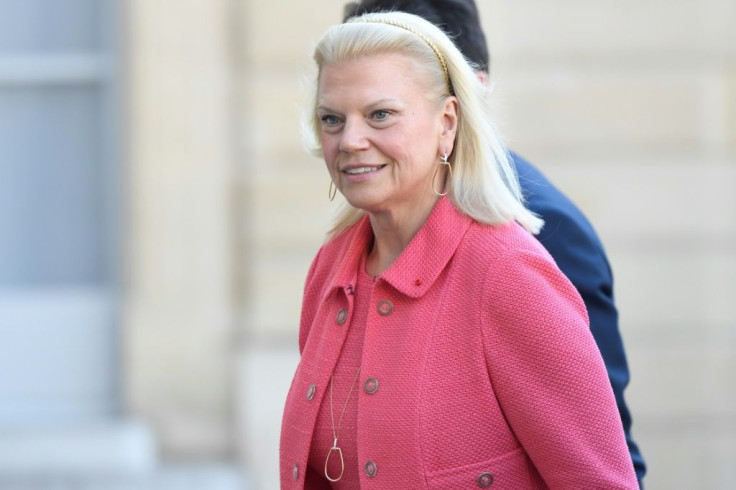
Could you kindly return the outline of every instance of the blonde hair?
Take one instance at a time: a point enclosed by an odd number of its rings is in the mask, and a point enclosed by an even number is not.
[[[459,112],[456,142],[449,160],[453,167],[452,180],[448,196],[458,209],[478,222],[494,225],[515,221],[535,235],[542,227],[543,221],[524,207],[518,178],[502,140],[489,119],[486,96],[487,88],[477,77],[473,68],[447,36],[437,27],[418,16],[401,12],[367,14],[349,19],[346,23],[330,27],[318,42],[314,51],[314,59],[318,67],[317,81],[323,67],[363,56],[384,53],[400,53],[412,58],[428,88],[443,98],[453,95],[458,99]],[[304,134],[307,145],[315,155],[323,156],[320,141],[321,125],[316,112],[317,98],[317,83],[312,90],[312,101]],[[359,220],[365,213],[345,203],[328,235],[331,239]]]

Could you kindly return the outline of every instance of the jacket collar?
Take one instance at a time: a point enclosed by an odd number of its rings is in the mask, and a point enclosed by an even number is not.
[[[428,291],[452,257],[472,222],[471,218],[459,212],[448,198],[444,197],[439,199],[427,220],[394,263],[383,273],[379,276],[378,281],[385,281],[401,293],[414,298],[420,297]],[[374,237],[369,218],[367,215],[346,232],[345,251],[339,259],[340,263],[330,285],[326,290],[328,294],[336,288],[347,289],[355,285],[357,277],[357,268],[362,255]]]

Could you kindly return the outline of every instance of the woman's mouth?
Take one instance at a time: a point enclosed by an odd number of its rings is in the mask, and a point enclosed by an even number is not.
[[[352,175],[362,174],[372,172],[379,170],[386,165],[380,165],[378,166],[365,166],[350,168],[343,170],[343,172]]]

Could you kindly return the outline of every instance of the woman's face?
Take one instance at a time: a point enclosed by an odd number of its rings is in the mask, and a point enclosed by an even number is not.
[[[362,57],[323,67],[318,86],[317,116],[321,121],[321,141],[325,161],[334,183],[352,206],[374,213],[388,212],[396,213],[417,211],[433,204],[436,198],[432,189],[432,178],[442,153],[452,151],[457,121],[457,103],[454,97],[440,98],[439,94],[429,92],[411,58],[401,54],[379,54]]]

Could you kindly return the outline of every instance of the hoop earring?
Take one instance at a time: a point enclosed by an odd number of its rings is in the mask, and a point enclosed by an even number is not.
[[[333,201],[335,197],[337,190],[336,186],[335,186],[333,181],[330,178],[330,182],[328,192],[328,197],[330,201]]]
[[[439,166],[435,169],[432,180],[432,188],[434,193],[438,196],[444,196],[448,194],[450,185],[451,185],[453,176],[452,171],[452,166],[448,161],[448,157],[447,153],[443,153],[441,157],[441,162]],[[442,192],[438,192],[435,187],[435,182],[438,171],[444,166],[448,166],[447,167],[449,174],[449,184],[446,185],[447,189],[444,193]],[[447,178],[445,182],[447,183]]]

